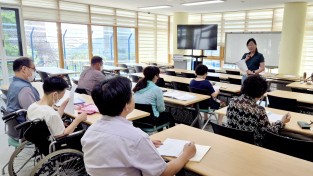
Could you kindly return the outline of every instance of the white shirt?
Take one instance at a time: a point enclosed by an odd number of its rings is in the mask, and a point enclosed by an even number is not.
[[[47,105],[39,105],[35,102],[36,103],[31,104],[28,109],[27,112],[27,118],[30,120],[40,119],[40,120],[44,119],[53,136],[57,136],[62,135],[65,129],[65,127],[61,118],[58,112],[56,111],[51,107]]]
[[[149,136],[138,128],[133,127],[132,123],[122,117],[117,116],[117,117],[102,116],[102,118],[98,120],[92,125],[88,129],[81,140],[85,166],[88,173],[93,176],[100,176],[104,175],[109,176],[141,176],[141,172],[143,176],[154,176],[161,175],[167,167],[165,162],[159,154],[149,137]]]

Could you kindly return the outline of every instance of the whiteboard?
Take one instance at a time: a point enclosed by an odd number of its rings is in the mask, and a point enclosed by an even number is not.
[[[281,32],[257,32],[259,33],[253,32],[244,32],[246,33],[241,32],[238,32],[234,33],[226,33],[225,56],[225,63],[228,64],[232,64],[239,61],[245,53],[248,53],[249,51],[247,48],[246,43],[248,39],[253,38],[256,40],[258,51],[259,53],[263,54],[265,61],[265,66],[270,67],[278,67],[279,63],[280,50],[281,38]]]

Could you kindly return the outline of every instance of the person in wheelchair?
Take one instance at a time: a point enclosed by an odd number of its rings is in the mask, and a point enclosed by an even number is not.
[[[194,142],[185,145],[183,152],[178,158],[166,164],[155,148],[163,144],[159,141],[152,141],[147,134],[139,129],[134,127],[131,122],[126,119],[126,116],[133,111],[135,104],[131,89],[131,81],[127,78],[119,76],[114,78],[104,80],[95,86],[92,92],[92,97],[102,116],[100,119],[99,119],[88,128],[81,140],[83,148],[85,166],[88,174],[96,176],[105,175],[126,175],[131,176],[138,175],[174,175],[181,169],[196,152]]]
[[[64,114],[64,110],[69,100],[69,99],[65,100],[56,112],[52,106],[55,104],[63,97],[68,86],[67,82],[61,77],[57,76],[52,76],[45,79],[43,85],[44,95],[39,101],[34,103],[29,106],[27,114],[27,118],[32,121],[37,119],[41,120],[45,120],[48,127],[54,138],[59,138],[66,135],[71,134],[79,124],[87,119],[87,114],[83,113],[73,120],[71,124],[65,128],[64,124],[61,118]],[[80,138],[67,143],[72,147],[70,148],[75,148],[81,150]]]

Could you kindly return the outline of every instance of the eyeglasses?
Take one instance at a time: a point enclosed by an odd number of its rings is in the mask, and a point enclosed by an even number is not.
[[[36,68],[35,67],[33,68],[31,67],[27,67],[35,71],[36,73]]]

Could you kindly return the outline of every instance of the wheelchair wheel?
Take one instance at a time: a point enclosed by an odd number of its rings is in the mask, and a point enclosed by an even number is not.
[[[36,151],[34,145],[30,145],[28,141],[24,141],[20,146],[16,148],[16,149],[11,156],[9,161],[8,166],[9,175],[12,176],[25,175],[29,175],[31,172],[36,163],[35,159],[36,157]]]
[[[85,169],[83,158],[83,153],[77,150],[71,149],[63,149],[52,153],[48,155],[39,162],[33,169],[30,175],[33,176],[48,176],[52,175],[59,176],[80,176],[87,175],[87,173]]]

